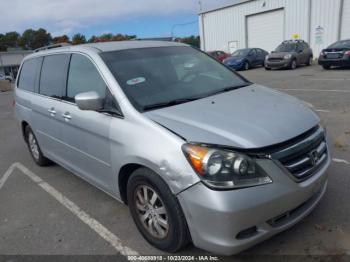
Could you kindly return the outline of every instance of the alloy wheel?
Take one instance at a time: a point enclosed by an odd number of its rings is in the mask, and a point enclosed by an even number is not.
[[[40,155],[39,150],[39,149],[36,139],[32,133],[29,133],[28,138],[29,147],[32,154],[35,159],[38,160]]]
[[[162,200],[158,194],[150,187],[145,185],[141,185],[136,188],[135,193],[134,202],[138,216],[144,228],[154,237],[158,239],[162,239],[166,238],[169,230],[168,217],[167,211]]]

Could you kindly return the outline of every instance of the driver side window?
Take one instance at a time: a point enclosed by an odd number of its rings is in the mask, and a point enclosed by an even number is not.
[[[82,55],[76,54],[72,54],[71,58],[68,75],[66,97],[63,99],[71,102],[75,102],[75,96],[80,93],[86,92],[93,91],[97,92],[103,99],[106,95],[106,90],[107,88],[105,83],[94,65],[89,59]]]

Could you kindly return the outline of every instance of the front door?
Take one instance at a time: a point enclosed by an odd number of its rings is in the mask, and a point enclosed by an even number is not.
[[[61,111],[62,111],[61,119],[63,127],[62,132],[63,141],[66,147],[66,164],[71,169],[83,177],[97,184],[106,190],[112,192],[112,174],[110,149],[111,147],[109,137],[110,127],[113,117],[110,115],[93,111],[84,111],[79,109],[75,103],[74,96],[80,93],[91,91],[96,91],[100,96],[104,98],[110,94],[105,82],[93,63],[85,56],[78,54],[72,54],[69,69],[67,83],[67,90],[63,100]]]

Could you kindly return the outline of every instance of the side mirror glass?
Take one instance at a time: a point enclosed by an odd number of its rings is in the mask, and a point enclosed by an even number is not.
[[[79,109],[84,110],[93,111],[97,111],[103,109],[103,100],[104,100],[97,92],[93,91],[89,92],[86,92],[77,94],[75,97],[75,101]]]

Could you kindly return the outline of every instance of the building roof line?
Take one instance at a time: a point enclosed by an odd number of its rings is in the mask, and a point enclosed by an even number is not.
[[[257,1],[255,0],[236,0],[234,3],[223,6],[213,9],[211,9],[199,12],[198,15],[201,15],[217,11],[221,10],[235,6],[239,5],[252,1]]]

